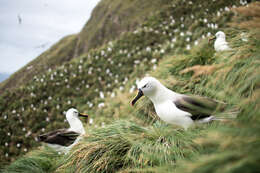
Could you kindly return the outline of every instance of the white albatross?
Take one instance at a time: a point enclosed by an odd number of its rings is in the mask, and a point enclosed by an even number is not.
[[[80,116],[88,118],[88,115],[80,113],[76,109],[72,108],[70,108],[66,113],[66,118],[70,126],[70,128],[66,129],[60,129],[43,134],[38,136],[38,140],[41,142],[47,143],[50,147],[55,149],[57,151],[67,153],[70,149],[73,146],[80,140],[80,136],[85,134],[85,130],[81,121],[78,116]]]
[[[155,108],[156,113],[161,119],[167,123],[172,124],[178,125],[186,129],[188,128],[196,122],[203,123],[209,122],[213,120],[222,120],[212,115],[217,109],[224,109],[225,104],[208,98],[197,96],[190,96],[181,94],[174,92],[167,88],[163,85],[156,79],[152,77],[144,77],[138,84],[138,93],[136,97],[131,101],[132,105],[134,105],[138,99],[144,95],[148,97],[152,101]]]
[[[226,37],[224,32],[220,31],[218,31],[215,35],[215,36],[209,39],[209,43],[211,40],[215,40],[214,45],[214,47],[215,51],[220,52],[218,51],[222,51],[231,50],[230,46],[229,48],[227,41],[226,43]]]

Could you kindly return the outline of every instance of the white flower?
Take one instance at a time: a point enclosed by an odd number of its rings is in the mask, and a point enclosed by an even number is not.
[[[194,43],[194,45],[198,45],[198,41],[196,40]]]
[[[161,54],[164,54],[165,52],[164,48],[163,50],[162,48],[160,51]]]
[[[187,50],[190,50],[191,48],[192,47],[188,44],[186,47]]]
[[[105,106],[105,104],[103,102],[98,104],[98,108],[101,108]]]
[[[5,144],[6,148],[8,145],[8,143],[6,141]]]
[[[190,37],[187,37],[186,40],[186,42],[190,42]]]
[[[10,155],[7,153],[6,152],[5,157],[8,157]]]
[[[105,97],[103,92],[101,90],[99,93],[101,99],[104,99]]]
[[[45,132],[45,128],[42,128],[41,131],[44,132]]]
[[[24,148],[24,152],[27,152],[28,151],[27,148]]]
[[[12,113],[15,114],[16,112],[16,110],[13,110]]]
[[[184,36],[184,33],[182,32],[181,31],[180,36]]]
[[[23,127],[22,131],[26,131],[26,129],[27,128]]]
[[[19,143],[17,143],[17,148],[21,147],[21,144]]]
[[[105,55],[105,51],[103,49],[101,52],[101,56],[104,56]]]
[[[4,119],[7,119],[7,115],[4,115]]]
[[[49,122],[50,121],[49,117],[46,117],[46,121]]]
[[[203,20],[204,23],[207,23],[208,21],[205,17]]]
[[[155,64],[153,67],[153,70],[156,70],[157,68],[157,66]]]
[[[11,133],[9,132],[6,134],[9,136],[11,136]]]
[[[89,88],[89,84],[88,84],[84,87]]]
[[[125,87],[121,86],[119,88],[120,91],[124,90],[124,88]]]
[[[60,109],[60,105],[58,105],[57,104],[56,109]]]
[[[135,89],[135,86],[134,85],[130,88],[129,93],[133,93]]]
[[[112,48],[108,47],[107,49],[110,53],[112,50]]]
[[[140,60],[135,60],[134,62],[135,64],[139,64],[140,62]]]
[[[173,39],[170,41],[175,42],[176,42],[176,37],[173,37],[175,38],[171,38]]]
[[[91,118],[90,117],[89,122],[90,125],[93,124],[93,118]]]
[[[151,50],[152,49],[148,46],[146,49],[147,52],[150,52]]]
[[[225,7],[225,11],[229,12],[231,10],[227,7]]]
[[[67,104],[71,104],[71,101],[69,100],[68,99]]]
[[[217,15],[218,17],[222,15],[221,14],[218,10]]]
[[[114,98],[115,97],[115,93],[113,91],[111,94],[111,98]]]
[[[151,63],[156,63],[157,61],[157,59],[155,58],[151,60]]]

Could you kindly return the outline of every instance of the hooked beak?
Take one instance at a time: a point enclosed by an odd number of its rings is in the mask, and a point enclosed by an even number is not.
[[[216,36],[212,36],[214,37],[209,38],[208,43],[212,42],[211,41],[216,39]]]
[[[131,103],[133,107],[135,103],[144,95],[141,89],[138,89],[138,93],[134,99],[133,99]]]
[[[79,115],[77,116],[88,118],[88,115],[87,114],[79,113]]]

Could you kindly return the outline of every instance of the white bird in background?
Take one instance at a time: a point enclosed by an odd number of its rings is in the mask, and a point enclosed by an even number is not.
[[[217,52],[222,51],[230,50],[230,47],[229,47],[227,42],[226,41],[225,37],[226,37],[224,32],[220,31],[218,31],[215,35],[215,36],[209,39],[209,41],[214,40],[215,40],[214,44],[214,48]]]
[[[224,110],[225,104],[208,98],[197,96],[190,96],[181,94],[174,92],[167,88],[163,85],[156,79],[152,77],[144,77],[138,84],[138,93],[136,97],[132,100],[132,105],[134,105],[138,99],[144,95],[148,97],[153,103],[156,112],[159,117],[164,121],[168,123],[177,125],[181,126],[185,129],[189,128],[192,125],[196,122],[202,123],[206,123],[215,120],[223,120],[211,115],[217,110]]]
[[[80,136],[85,134],[85,130],[82,123],[79,118],[79,116],[85,117],[88,118],[88,115],[80,113],[76,109],[72,108],[66,112],[66,118],[70,126],[70,128],[66,129],[60,129],[44,134],[38,136],[38,140],[41,142],[45,142],[46,143],[51,147],[58,151],[61,151],[66,153],[80,140]]]

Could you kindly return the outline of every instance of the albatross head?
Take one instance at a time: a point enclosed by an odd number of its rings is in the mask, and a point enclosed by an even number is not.
[[[225,33],[221,31],[219,31],[214,35],[216,36],[211,37],[209,40],[209,42],[216,39],[224,39],[225,41]]]
[[[66,119],[69,121],[73,119],[79,119],[79,116],[84,117],[86,117],[87,119],[88,115],[86,114],[79,113],[77,109],[71,108],[66,112]]]
[[[137,101],[139,99],[144,95],[145,96],[152,97],[156,92],[161,85],[162,87],[162,85],[158,80],[153,77],[146,77],[144,78],[139,82],[137,86],[138,86],[138,93],[136,97],[132,100],[131,104],[134,105]]]

